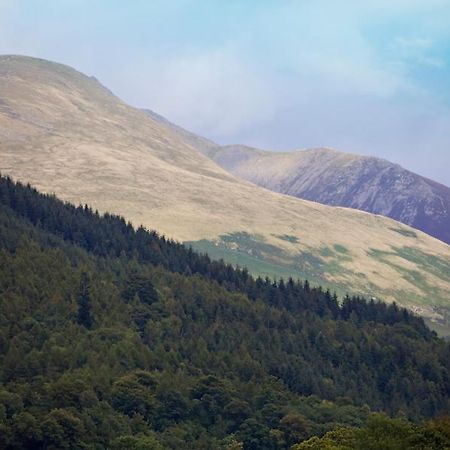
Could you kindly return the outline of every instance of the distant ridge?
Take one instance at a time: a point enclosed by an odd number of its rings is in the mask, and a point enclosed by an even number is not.
[[[237,145],[216,148],[207,153],[220,165],[235,175],[259,185],[278,192],[334,206],[344,206],[386,216],[425,232],[450,245],[450,188],[409,171],[384,159],[367,156],[360,156],[325,148],[288,152],[270,152]]]
[[[437,329],[450,335],[450,246],[390,219],[350,209],[332,207],[276,193],[235,177],[202,153],[192,134],[164,122],[160,118],[126,104],[92,78],[66,66],[32,58],[4,55],[0,60],[0,173],[36,186],[40,190],[76,204],[87,204],[96,209],[122,215],[136,225],[142,224],[167,236],[188,243],[198,250],[207,252],[213,257],[247,267],[254,274],[263,276],[306,279],[340,294],[354,293],[400,303],[425,317]],[[205,149],[210,143],[200,137]]]
[[[216,143],[210,140],[197,135],[169,121],[169,120],[153,111],[148,109],[142,110],[151,118],[159,123],[164,126],[173,133],[177,134],[184,139],[185,142],[191,145],[191,146],[205,154],[207,154],[213,149],[217,147]]]
[[[333,206],[343,206],[389,217],[426,233],[450,245],[450,188],[440,183],[419,175],[385,159],[348,153],[331,148],[323,148],[300,150],[287,152],[269,151],[243,145],[230,145],[222,146],[188,131],[174,124],[162,116],[149,110],[145,110],[149,115],[175,132],[183,135],[190,144],[211,158],[230,173],[273,191]]]

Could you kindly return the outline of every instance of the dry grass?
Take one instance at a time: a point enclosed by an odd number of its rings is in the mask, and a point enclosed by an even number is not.
[[[144,113],[125,104],[94,80],[64,66],[24,57],[0,57],[0,169],[2,173],[32,184],[42,191],[54,193],[60,198],[76,203],[88,203],[99,210],[119,213],[137,225],[142,224],[182,241],[193,241],[205,238],[212,240],[223,234],[239,231],[262,235],[268,243],[276,245],[293,254],[299,251],[316,252],[320,248],[339,244],[349,249],[350,260],[342,264],[353,273],[364,272],[365,278],[334,275],[330,280],[348,284],[354,291],[363,290],[368,282],[383,292],[392,292],[387,299],[405,303],[408,299],[394,293],[410,292],[426,298],[427,294],[405,278],[391,265],[369,255],[368,250],[390,251],[394,247],[409,247],[438,256],[450,264],[450,247],[420,232],[414,238],[403,235],[391,229],[411,229],[390,219],[344,208],[334,208],[275,193],[235,178],[183,140],[181,136]],[[419,270],[428,282],[450,293],[450,283],[433,273],[397,257],[396,264],[403,264],[407,270]],[[297,236],[298,242],[281,241],[275,235]]]

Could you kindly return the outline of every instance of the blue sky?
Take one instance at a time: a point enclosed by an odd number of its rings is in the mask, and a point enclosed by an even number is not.
[[[95,76],[118,95],[133,105],[152,109],[185,127],[222,143],[242,143],[270,149],[287,149],[327,146],[346,151],[383,157],[450,186],[450,1],[434,0],[313,0],[309,1],[227,0],[118,1],[114,0],[0,0],[0,53],[17,53],[45,58],[69,64],[86,73]]]

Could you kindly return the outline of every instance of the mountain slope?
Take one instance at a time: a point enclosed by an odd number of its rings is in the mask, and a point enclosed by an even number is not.
[[[400,166],[379,158],[354,155],[336,151],[332,149],[316,149],[281,153],[264,151],[242,146],[231,146],[207,150],[208,154],[220,165],[235,175],[277,192],[330,205],[354,208],[389,217],[427,233],[445,242],[450,244],[450,188],[408,171]]]
[[[195,134],[171,122],[164,117],[148,109],[142,110],[150,117],[155,121],[159,123],[162,127],[166,128],[169,133],[177,135],[181,139],[186,143],[205,154],[209,154],[210,151],[218,147],[218,144],[210,140]]]
[[[419,318],[394,305],[346,298],[341,307],[331,295],[302,283],[256,280],[245,273],[141,229],[135,230],[121,218],[108,214],[103,217],[86,208],[67,204],[0,177],[0,449],[5,450],[95,449],[100,450],[220,450],[238,448],[246,450],[288,450],[291,445],[341,426],[363,426],[372,409],[417,420],[440,415],[450,409],[450,345],[434,335]],[[443,449],[437,433],[420,436],[419,444],[407,449]]]
[[[246,266],[254,273],[300,277],[337,289],[339,293],[354,292],[398,302],[446,326],[450,287],[450,247],[424,234],[386,218],[344,208],[334,208],[275,193],[235,178],[193,147],[192,142],[142,111],[126,105],[96,81],[66,66],[25,57],[7,56],[0,58],[0,171],[74,203],[87,203],[100,210],[119,213],[137,225],[143,224],[182,241],[189,241],[197,248]]]

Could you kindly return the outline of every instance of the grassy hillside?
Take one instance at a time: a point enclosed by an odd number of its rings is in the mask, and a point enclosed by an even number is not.
[[[129,450],[200,449],[287,450],[290,446],[341,427],[373,426],[370,409],[403,416],[415,421],[439,415],[450,408],[450,346],[427,329],[422,320],[395,306],[347,298],[340,307],[336,299],[322,290],[288,280],[279,283],[251,278],[248,273],[209,259],[145,229],[136,230],[122,218],[110,215],[102,217],[86,207],[74,207],[3,178],[0,179],[0,448],[7,450],[105,449]],[[426,424],[421,443],[434,450],[434,442],[443,442],[446,427]],[[403,420],[400,424],[409,435],[420,428]],[[382,424],[386,432],[392,428],[387,417]]]
[[[198,248],[218,249],[216,254],[249,267],[255,273],[303,277],[335,287],[341,292],[358,293],[399,303],[417,310],[427,318],[448,326],[444,312],[449,304],[450,283],[446,274],[450,263],[450,247],[424,234],[385,218],[343,208],[334,208],[274,193],[235,178],[194,148],[191,140],[142,111],[126,105],[95,80],[68,67],[46,61],[14,56],[0,57],[0,171],[74,203],[87,203],[95,209],[121,214],[137,226],[143,224],[181,241],[191,242]],[[416,252],[420,260],[403,256],[410,250]],[[437,257],[441,263],[436,269],[429,256]],[[433,286],[432,296],[428,290],[428,286]]]
[[[215,161],[231,173],[241,178],[275,191],[304,199],[316,201],[328,205],[349,207],[389,217],[423,231],[450,245],[450,188],[409,171],[398,165],[383,159],[346,153],[327,148],[312,149],[287,152],[270,152],[243,146],[236,145],[221,147],[198,146]]]

